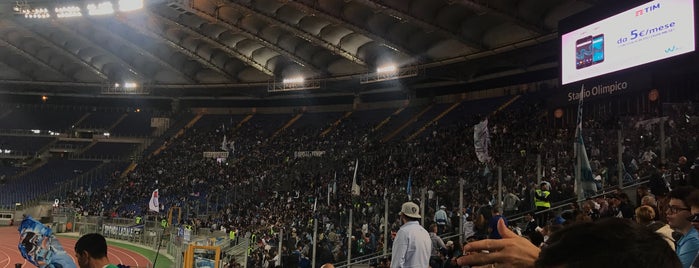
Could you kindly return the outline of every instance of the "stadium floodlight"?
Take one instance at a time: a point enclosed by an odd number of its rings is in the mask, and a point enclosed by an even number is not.
[[[23,13],[25,18],[41,19],[45,19],[50,17],[49,10],[46,8],[36,8],[34,9],[28,9],[22,10],[22,14]]]
[[[305,79],[304,77],[298,76],[298,77],[285,78],[281,82],[275,81],[271,81],[268,85],[268,92],[294,91],[306,90],[311,89],[316,89],[320,88],[320,81],[316,79],[312,80]]]
[[[102,3],[93,4],[89,4],[86,6],[89,15],[104,15],[113,14],[114,12],[113,4],[110,2],[100,2]]]
[[[31,8],[30,4],[25,0],[21,0],[23,1],[17,1],[14,6],[13,9],[13,10],[15,13],[16,14],[22,15],[27,14],[30,12]]]
[[[125,82],[124,84],[124,88],[129,89],[137,88],[138,86],[139,85],[135,82]]]
[[[418,70],[417,66],[405,66],[399,67],[396,65],[385,65],[377,68],[375,72],[369,72],[360,76],[360,83],[362,84],[378,82],[397,79],[416,76],[418,75]]]
[[[282,80],[283,84],[300,84],[304,83],[305,79],[303,77],[299,76],[298,77],[286,78]]]
[[[119,11],[124,12],[138,10],[143,8],[143,0],[120,0],[118,1]]]
[[[101,91],[102,94],[114,94],[118,95],[122,94],[129,95],[140,95],[149,94],[148,85],[143,83],[139,83],[138,81],[125,81],[122,83],[111,83],[105,84]]]
[[[63,6],[61,7],[56,7],[54,11],[55,11],[57,18],[61,18],[78,17],[82,16],[82,13],[80,7],[76,6]]]
[[[377,68],[376,72],[379,74],[387,74],[396,73],[398,70],[397,66],[393,64],[388,65],[382,66]]]

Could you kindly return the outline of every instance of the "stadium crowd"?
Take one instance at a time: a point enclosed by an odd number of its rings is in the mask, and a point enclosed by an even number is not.
[[[541,157],[542,179],[550,185],[550,203],[559,204],[574,200],[573,145],[575,129],[546,127],[546,111],[541,102],[523,98],[506,110],[465,115],[456,124],[442,125],[434,123],[423,134],[410,141],[396,138],[381,143],[382,135],[372,130],[374,123],[347,118],[325,135],[320,134],[334,123],[330,120],[295,128],[291,127],[273,135],[278,130],[253,119],[239,126],[237,121],[225,118],[186,129],[181,137],[168,142],[167,148],[157,155],[144,158],[124,179],[113,178],[103,189],[77,190],[70,199],[82,215],[100,215],[114,217],[134,217],[148,213],[146,206],[152,190],[159,189],[163,212],[172,207],[181,207],[186,214],[179,224],[194,225],[194,229],[233,231],[252,242],[248,267],[272,267],[284,259],[277,255],[278,233],[284,230],[283,253],[308,268],[312,245],[313,219],[318,219],[320,236],[317,255],[320,263],[338,262],[347,258],[349,247],[352,256],[367,256],[383,251],[384,228],[389,228],[394,236],[400,225],[392,210],[389,219],[384,219],[384,198],[389,199],[391,209],[408,199],[408,190],[413,201],[425,204],[426,226],[435,222],[434,214],[443,207],[448,216],[446,233],[457,233],[460,220],[464,222],[466,237],[472,240],[488,238],[491,213],[504,205],[505,217],[525,215],[519,232],[540,244],[562,224],[608,217],[632,218],[635,206],[644,195],[665,196],[670,190],[687,185],[699,187],[696,128],[682,117],[687,113],[670,113],[665,121],[658,121],[659,115],[624,117],[605,115],[584,120],[583,131],[596,187],[589,195],[601,193],[618,184],[618,146],[617,129],[623,132],[623,181],[626,185],[651,179],[635,197],[619,191],[591,198],[580,206],[565,207],[533,226],[537,182],[537,156]],[[488,117],[492,162],[478,162],[474,150],[473,125]],[[502,205],[497,202],[497,167],[501,167],[506,200]],[[664,219],[667,199],[647,200],[656,210],[656,218]],[[445,260],[458,256],[460,241],[454,239],[442,254]],[[204,151],[229,151],[228,159],[221,161],[201,157]],[[355,161],[359,161],[357,175],[361,194],[353,195],[351,190]],[[324,151],[322,157],[293,157],[297,151]],[[458,187],[461,179],[465,181],[465,207],[460,209]],[[353,230],[347,230],[349,218],[347,208],[353,208]],[[661,142],[666,143],[666,163],[660,160]],[[665,141],[660,140],[660,124],[665,124]],[[353,243],[347,244],[348,231]]]

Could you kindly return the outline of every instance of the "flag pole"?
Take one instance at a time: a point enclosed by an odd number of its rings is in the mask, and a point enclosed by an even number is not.
[[[317,205],[317,196],[316,199],[314,203],[313,212],[313,224],[314,222],[313,231],[313,243],[312,262],[312,266],[310,267],[316,267],[316,258],[317,246],[318,238],[317,240],[318,224],[318,218],[316,213]],[[281,254],[280,257],[281,259]]]
[[[389,226],[388,219],[388,208],[389,204],[387,194],[387,190],[388,189],[384,188],[384,233],[383,254],[386,255],[388,254],[388,230]]]
[[[347,252],[347,266],[349,267],[351,263],[351,258],[352,240],[352,236],[353,230],[352,226],[353,224],[352,220],[353,214],[353,204],[350,204],[349,208],[349,224],[347,234],[348,243]]]
[[[584,187],[582,181],[582,148],[583,150],[582,142],[584,142],[582,135],[582,126],[583,124],[582,117],[583,101],[585,93],[584,86],[583,85],[579,94],[579,100],[575,138],[575,150],[576,160],[575,179],[577,198],[578,202],[584,201]]]

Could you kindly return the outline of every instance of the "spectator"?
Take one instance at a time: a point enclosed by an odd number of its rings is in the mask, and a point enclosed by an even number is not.
[[[636,217],[636,221],[640,224],[659,234],[662,238],[666,240],[668,244],[674,252],[675,248],[675,240],[672,235],[673,231],[668,224],[658,221],[654,220],[656,216],[653,208],[646,205],[642,205],[635,210]]]
[[[79,238],[75,245],[76,260],[80,268],[117,268],[117,266],[110,263],[107,253],[107,246],[106,239],[100,234],[92,233],[90,234],[86,234]]]
[[[449,218],[445,210],[447,206],[441,205],[438,211],[436,212],[435,213],[434,217],[434,221],[437,225],[439,230],[438,229],[438,234],[442,235],[445,231],[449,221]]]
[[[430,254],[432,247],[430,236],[424,228],[419,225],[418,221],[421,217],[419,212],[419,208],[414,202],[407,202],[402,205],[401,210],[399,214],[402,225],[393,244],[392,251],[391,268],[423,268],[429,266]]]
[[[666,210],[668,223],[671,227],[682,236],[678,239],[677,238],[676,250],[678,256],[684,268],[688,268],[691,266],[692,262],[699,251],[699,234],[696,229],[692,227],[692,223],[688,219],[691,210],[688,204],[688,197],[694,189],[691,187],[688,186],[675,189],[668,194],[669,199],[669,205],[667,211]]]

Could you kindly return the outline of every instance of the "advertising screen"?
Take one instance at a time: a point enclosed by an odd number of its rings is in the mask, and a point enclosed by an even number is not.
[[[695,33],[694,0],[656,0],[633,8],[586,26],[561,35],[561,81],[563,85],[659,60],[695,51]]]

